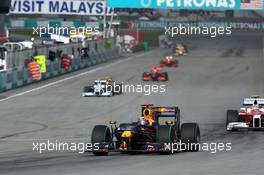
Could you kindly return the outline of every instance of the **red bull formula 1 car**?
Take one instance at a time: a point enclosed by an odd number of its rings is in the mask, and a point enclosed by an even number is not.
[[[179,64],[178,59],[177,61],[174,55],[166,55],[160,62],[160,67],[166,67],[164,66],[171,67],[178,67],[178,62]]]
[[[91,137],[92,144],[95,145],[92,151],[94,155],[106,155],[110,152],[114,152],[137,153],[139,152],[144,153],[150,153],[154,152],[163,153],[172,153],[170,148],[171,143],[183,143],[192,145],[184,148],[186,149],[180,151],[186,151],[195,152],[200,150],[197,146],[200,142],[200,131],[199,127],[197,123],[188,123],[180,124],[180,109],[177,107],[168,107],[154,106],[151,104],[147,104],[142,106],[142,110],[141,115],[137,121],[129,123],[121,123],[117,126],[115,121],[110,122],[110,127],[103,125],[96,125],[93,129]]]
[[[167,72],[163,72],[161,67],[157,66],[153,66],[151,70],[151,72],[144,72],[142,76],[142,80],[145,81],[168,81],[168,74]]]
[[[226,123],[227,131],[236,131],[240,129],[253,130],[263,130],[264,132],[264,98],[259,98],[258,96],[254,96],[250,98],[245,98],[242,106],[239,111],[235,110],[228,110],[227,113],[227,119]]]

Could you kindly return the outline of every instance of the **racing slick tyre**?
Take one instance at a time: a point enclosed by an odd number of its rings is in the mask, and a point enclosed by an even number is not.
[[[142,80],[144,81],[149,81],[144,79],[146,77],[150,77],[150,74],[146,72],[145,71],[142,75]]]
[[[110,95],[107,96],[110,97],[114,96],[115,93],[111,91],[110,94]]]
[[[104,125],[96,125],[93,129],[91,137],[91,140],[92,144],[99,143],[110,143],[112,139],[111,137],[111,133],[109,127]],[[108,155],[108,151],[93,151],[93,154],[96,155]]]
[[[160,63],[160,67],[165,67],[165,64],[163,60],[161,60]]]
[[[188,152],[195,152],[199,151],[200,137],[200,131],[199,127],[197,123],[183,123],[181,127],[181,141],[184,145],[184,149],[183,147],[182,149]]]
[[[179,67],[179,62],[180,61],[176,60],[175,61],[174,67]]]
[[[156,136],[156,141],[161,144],[170,144],[175,142],[176,138],[176,136],[173,126],[169,125],[160,125],[159,127],[158,125]],[[171,150],[164,150],[164,152],[159,153],[161,154],[166,154],[171,153]]]
[[[226,127],[229,123],[234,122],[239,122],[239,115],[237,110],[227,110]],[[236,129],[231,129],[233,130],[228,130],[231,131],[236,131]]]
[[[165,77],[165,81],[168,81],[168,74],[169,73],[165,72],[161,74]]]
[[[114,90],[114,94],[118,94],[118,95],[122,94],[122,84],[117,84],[113,87],[116,88]]]

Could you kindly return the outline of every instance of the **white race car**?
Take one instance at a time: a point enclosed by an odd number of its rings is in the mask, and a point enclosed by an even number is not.
[[[89,86],[85,86],[83,91],[82,96],[85,97],[101,96],[110,97],[114,95],[118,95],[122,93],[122,85],[120,84],[116,84],[115,82],[108,79],[103,79],[101,80],[95,80],[93,84],[94,85]]]
[[[242,106],[239,111],[235,110],[228,110],[227,113],[227,119],[226,123],[227,131],[235,131],[240,129],[255,130],[264,130],[264,98],[259,98],[258,96],[254,96],[251,98],[245,98]]]

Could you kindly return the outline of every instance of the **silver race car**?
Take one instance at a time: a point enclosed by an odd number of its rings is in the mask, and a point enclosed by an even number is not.
[[[101,96],[110,97],[116,95],[122,94],[122,86],[121,84],[117,84],[110,78],[106,78],[99,80],[95,80],[93,84],[94,85],[86,86],[84,87],[82,95],[84,97],[88,97]]]

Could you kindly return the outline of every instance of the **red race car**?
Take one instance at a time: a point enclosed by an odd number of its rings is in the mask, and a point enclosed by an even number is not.
[[[171,67],[178,67],[178,62],[179,64],[178,60],[176,60],[174,55],[168,55],[164,57],[160,62],[160,67],[166,67],[164,66]]]
[[[151,72],[144,72],[142,76],[142,80],[145,81],[168,81],[168,74],[167,72],[163,72],[161,67],[157,66],[153,66],[151,70]]]
[[[228,110],[227,113],[227,119],[226,123],[227,131],[235,131],[240,129],[253,130],[264,130],[264,98],[260,98],[256,96],[251,97],[253,98],[245,98],[242,106],[239,111],[235,110]]]

